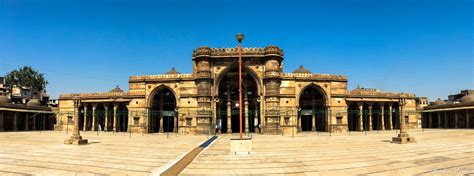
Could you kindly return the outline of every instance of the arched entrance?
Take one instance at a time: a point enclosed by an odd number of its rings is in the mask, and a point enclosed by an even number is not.
[[[217,96],[219,101],[216,102],[217,118],[217,123],[222,133],[235,133],[239,132],[239,106],[243,106],[242,116],[242,124],[244,132],[255,132],[255,128],[259,126],[260,120],[260,111],[259,88],[256,77],[251,71],[246,68],[242,68],[242,80],[243,78],[242,87],[243,92],[242,95],[242,99],[243,105],[239,105],[239,89],[238,85],[239,76],[238,67],[232,67],[220,75],[218,82],[218,89]]]
[[[176,125],[175,122],[176,114],[175,109],[176,111],[176,98],[173,92],[169,88],[164,86],[159,86],[161,87],[156,88],[154,92],[151,97],[149,119],[149,133],[166,132],[173,132]]]
[[[327,110],[326,105],[326,95],[322,92],[321,88],[313,84],[305,88],[300,95],[299,100],[299,106],[301,109],[299,114],[301,122],[301,131],[326,131],[327,120],[326,119]]]

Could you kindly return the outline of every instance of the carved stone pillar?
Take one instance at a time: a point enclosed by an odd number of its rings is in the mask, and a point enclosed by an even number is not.
[[[359,102],[357,103],[359,110],[359,131],[364,131],[363,122],[363,103]]]
[[[368,105],[368,110],[369,110],[368,114],[369,118],[369,126],[368,131],[372,131],[372,122],[373,124],[372,119],[372,105],[374,104],[370,103]]]
[[[389,123],[388,128],[389,126],[390,130],[393,130],[394,129],[393,125],[393,121],[392,116],[393,116],[392,109],[392,103],[389,103]]]
[[[231,102],[230,97],[227,101],[227,133],[232,133],[231,114],[232,113],[231,108]],[[229,96],[230,96],[229,92],[228,95]]]
[[[384,103],[381,103],[381,130],[385,130],[385,115],[384,110],[385,112],[384,107],[385,106]]]
[[[301,132],[302,130],[302,121],[301,123],[302,119],[301,121],[301,115],[302,114],[298,113],[298,132]]]
[[[105,118],[104,131],[107,132],[109,127],[109,114],[108,110],[109,108],[107,104],[104,104]]]
[[[92,131],[96,131],[97,130],[96,127],[97,122],[96,121],[96,110],[97,104],[93,104],[92,107]]]
[[[248,122],[249,122],[249,110],[248,106],[249,104],[247,99],[245,99],[244,104],[245,118],[244,116],[245,120],[245,124],[244,122],[245,125],[243,125],[244,131],[246,133],[250,132],[249,131],[250,125]]]
[[[161,98],[160,96],[160,105],[159,109],[160,107],[159,116],[159,133],[163,133],[164,132],[163,127],[164,129],[163,123],[164,119],[163,118],[163,108],[164,100],[162,96],[164,95],[162,94],[160,94]]]
[[[83,127],[83,131],[86,131],[87,129],[87,106],[84,102],[83,109],[84,107],[84,112],[83,116],[84,120]]]
[[[114,110],[113,115],[114,118],[113,123],[113,131],[117,132],[118,128],[117,130],[118,123],[117,112],[118,106],[119,105],[115,104],[113,106],[113,112]]]

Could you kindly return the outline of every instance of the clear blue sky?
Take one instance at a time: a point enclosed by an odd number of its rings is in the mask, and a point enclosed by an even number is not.
[[[349,79],[349,90],[359,85],[389,91],[415,93],[419,96],[427,96],[432,100],[439,97],[444,98],[450,93],[455,93],[463,89],[474,89],[473,0],[408,0],[389,0],[385,1],[373,0],[350,1],[346,0],[301,2],[285,1],[131,1],[74,1],[60,0],[44,1],[0,0],[0,75],[20,66],[30,65],[44,73],[51,84],[46,88],[52,97],[56,98],[62,93],[110,91],[116,84],[128,91],[128,79],[129,75],[161,74],[175,66],[179,72],[192,72],[192,50],[199,46],[222,47],[235,47],[234,35],[239,32],[245,33],[244,47],[262,47],[272,44],[280,46],[285,52],[284,72],[291,72],[302,64],[313,72],[346,75]]]

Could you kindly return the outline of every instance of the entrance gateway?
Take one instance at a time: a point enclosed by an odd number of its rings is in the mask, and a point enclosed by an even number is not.
[[[211,134],[216,133],[237,133],[239,126],[239,106],[243,106],[243,131],[252,133],[279,134],[290,134],[294,132],[342,132],[398,129],[400,116],[405,118],[408,129],[417,128],[417,113],[404,113],[416,110],[415,95],[408,93],[396,93],[384,92],[376,89],[358,88],[348,91],[347,77],[339,75],[314,73],[302,66],[289,73],[285,72],[283,50],[276,46],[269,46],[262,48],[242,48],[243,70],[243,105],[238,104],[238,48],[220,48],[200,47],[195,49],[192,55],[193,69],[192,73],[180,73],[174,68],[164,74],[154,75],[129,76],[129,91],[124,91],[118,87],[108,92],[63,94],[59,98],[59,113],[55,130],[68,130],[68,114],[74,110],[74,99],[79,97],[82,101],[78,107],[80,129],[89,131],[100,130],[114,132],[149,133]],[[406,102],[402,109],[398,102],[404,98]],[[295,62],[299,58],[289,59],[289,62]]]

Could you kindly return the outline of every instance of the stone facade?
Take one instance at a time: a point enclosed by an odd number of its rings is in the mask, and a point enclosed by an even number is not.
[[[388,93],[373,89],[358,88],[351,91],[347,90],[347,77],[338,75],[322,74],[315,74],[302,67],[291,73],[283,73],[283,50],[275,46],[268,46],[264,48],[243,48],[242,54],[243,66],[243,105],[239,105],[236,96],[238,92],[237,84],[238,52],[237,48],[218,48],[200,47],[194,50],[192,57],[193,65],[193,74],[183,74],[173,70],[165,74],[157,75],[131,76],[129,80],[129,92],[124,92],[117,88],[110,92],[98,93],[63,94],[59,100],[59,111],[57,128],[64,130],[68,112],[74,111],[73,100],[79,98],[83,104],[79,109],[80,129],[89,130],[126,131],[137,133],[168,132],[197,133],[207,133],[212,132],[229,133],[239,131],[236,127],[238,120],[238,106],[244,106],[244,132],[278,133],[292,131],[324,131],[339,132],[373,130],[385,130],[397,128],[399,117],[404,116],[410,128],[418,128],[415,94],[401,93]],[[402,98],[408,102],[402,107],[398,103]]]

